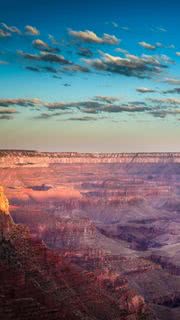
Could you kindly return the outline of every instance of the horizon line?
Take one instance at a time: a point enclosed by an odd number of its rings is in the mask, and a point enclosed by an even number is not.
[[[88,152],[72,151],[47,151],[31,149],[13,149],[7,148],[9,149],[0,149],[0,152],[23,152],[36,153],[40,153],[59,154],[180,154],[180,151],[135,151],[129,152],[125,151],[117,152],[91,152],[93,151]]]

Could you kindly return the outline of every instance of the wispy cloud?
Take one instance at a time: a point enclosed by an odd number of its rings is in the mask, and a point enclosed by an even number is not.
[[[51,53],[41,52],[38,54],[34,54],[28,53],[21,51],[19,51],[18,54],[24,58],[30,60],[38,61],[49,62],[61,64],[71,64],[71,62],[69,60],[65,59],[63,55],[60,55]]]
[[[18,111],[16,107],[25,108],[29,107],[34,109],[36,112],[32,119],[41,120],[46,120],[55,119],[70,114],[72,116],[64,120],[75,121],[85,121],[98,120],[109,115],[122,114],[133,115],[144,114],[147,116],[152,116],[158,118],[164,118],[167,116],[180,116],[180,99],[171,97],[169,98],[149,98],[144,101],[132,101],[122,102],[116,97],[98,95],[88,100],[80,101],[73,101],[65,102],[61,101],[49,102],[34,98],[35,99],[0,99],[0,114],[1,120],[11,120]]]
[[[156,49],[156,45],[153,45],[147,42],[143,41],[139,42],[138,41],[139,46],[140,46],[146,49],[151,50],[155,50]]]
[[[6,32],[11,34],[12,33],[21,34],[21,31],[15,26],[8,26],[7,24],[3,23],[0,24],[0,25],[2,29],[4,29]]]
[[[86,73],[90,72],[89,68],[85,67],[87,66],[83,66],[76,64],[72,64],[70,65],[69,65],[63,68],[64,71],[79,72],[84,72]]]
[[[166,78],[162,81],[164,82],[172,85],[180,85],[180,79],[174,78]]]
[[[51,42],[53,45],[60,45],[60,43],[53,35],[49,34],[48,37],[48,38]]]
[[[152,27],[150,30],[153,32],[164,32],[162,33],[167,32],[167,29],[163,27]]]
[[[180,100],[179,98],[175,98],[171,97],[173,98],[156,98],[152,99],[154,98],[149,98],[150,101],[153,102],[161,104],[172,105],[180,105]]]
[[[5,107],[17,106],[24,107],[35,107],[40,105],[41,104],[41,100],[40,100],[36,98],[29,99],[25,99],[21,98],[13,99],[0,98],[0,106]]]
[[[15,118],[11,115],[9,115],[3,114],[5,115],[0,115],[0,120],[12,120]]]
[[[93,55],[92,49],[91,51],[89,48],[80,47],[80,49],[79,47],[77,54],[78,52],[78,55],[85,57],[92,57]]]
[[[97,95],[99,96],[95,96],[94,99],[95,100],[111,104],[112,103],[117,102],[115,101],[119,101],[119,98],[111,96],[103,96]]]
[[[99,118],[87,116],[84,116],[80,117],[71,117],[65,120],[68,121],[81,121],[79,122],[83,121],[82,122],[86,121],[84,122],[91,121],[95,121]],[[99,119],[101,119],[100,117]]]
[[[19,112],[15,109],[11,109],[4,107],[0,107],[0,115],[4,114],[3,115],[17,114]]]
[[[40,114],[32,117],[34,118],[32,119],[39,120],[47,120],[58,117],[59,116],[67,115],[71,112],[59,112],[51,113],[53,112],[46,113],[48,112],[44,112]]]
[[[143,87],[139,88],[137,88],[136,91],[140,93],[153,93],[157,91],[154,89]]]
[[[37,67],[33,66],[26,66],[25,68],[30,71],[37,72],[41,72],[41,69]]]
[[[178,88],[177,88],[166,90],[163,91],[164,94],[180,94],[180,87]]]
[[[6,38],[11,36],[11,33],[2,29],[0,29],[0,38]]]

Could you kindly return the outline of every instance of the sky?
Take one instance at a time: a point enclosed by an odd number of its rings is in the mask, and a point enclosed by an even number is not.
[[[111,152],[155,152],[180,151],[180,42],[179,38],[180,22],[179,16],[180,8],[180,2],[175,0],[167,1],[117,0],[105,1],[100,0],[74,1],[42,0],[30,1],[10,0],[0,1],[0,149],[28,149],[50,151]]]

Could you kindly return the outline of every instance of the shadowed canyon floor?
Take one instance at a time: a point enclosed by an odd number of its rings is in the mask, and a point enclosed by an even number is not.
[[[41,319],[36,316],[41,308],[48,319],[127,319],[132,320],[141,319],[180,320],[180,153],[140,154],[80,154],[74,153],[52,154],[27,151],[0,151],[0,182],[10,203],[10,211],[14,221],[12,230],[8,231],[1,247],[1,275],[9,275],[8,289],[14,285],[14,277],[20,277],[19,287],[13,295],[16,300],[26,297],[23,305],[27,313],[34,308],[35,315],[33,319]],[[34,281],[49,289],[43,291],[43,299],[36,287],[28,291],[29,284]],[[13,314],[9,292],[2,280],[1,296],[8,296],[8,308]],[[60,307],[58,295],[64,296],[63,311],[60,316]],[[30,265],[34,265],[36,277],[33,273],[26,275]],[[21,270],[17,271],[14,265],[14,258],[21,266]],[[32,262],[32,252],[36,252],[34,260]],[[52,301],[48,301],[50,291],[52,295]],[[26,225],[30,231],[27,237]],[[75,310],[72,314],[68,313],[70,309]],[[45,259],[44,251],[49,258]],[[8,266],[11,261],[14,266]]]

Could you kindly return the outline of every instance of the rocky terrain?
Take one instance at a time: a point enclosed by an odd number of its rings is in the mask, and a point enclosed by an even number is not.
[[[87,319],[144,319],[179,320],[180,316],[180,168],[180,153],[97,154],[59,153],[43,153],[32,151],[5,151],[0,151],[0,184],[3,185],[10,204],[10,211],[14,221],[19,224],[21,229],[28,225],[30,235],[31,249],[40,246],[51,256],[56,257],[66,270],[63,274],[68,282],[69,287],[75,291],[78,297],[83,296]],[[51,272],[47,262],[43,262],[41,249],[36,257],[39,263],[38,268],[47,267],[46,276]],[[115,299],[109,306],[113,304],[115,309],[107,310],[107,299]],[[78,292],[80,284],[84,283],[84,291]],[[103,290],[103,295],[96,299],[99,290]],[[86,305],[89,300],[94,304],[93,308]],[[58,273],[58,270],[52,270],[53,275]],[[92,308],[95,313],[88,313]],[[69,267],[72,273],[66,272]],[[118,301],[117,308],[114,301]],[[77,312],[82,312],[80,307]]]
[[[1,319],[7,320],[12,319],[51,319],[55,320],[60,319],[120,319],[129,320],[148,319],[155,318],[150,309],[145,303],[143,297],[139,295],[133,290],[128,287],[128,283],[124,276],[99,266],[98,272],[83,269],[64,258],[64,255],[48,249],[42,241],[32,238],[27,227],[15,224],[9,213],[9,206],[2,187],[0,187],[0,229],[1,233],[0,246],[0,278],[1,282],[0,289],[0,313]]]

